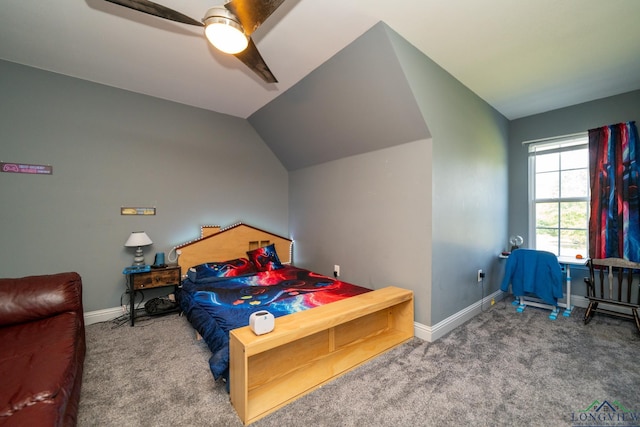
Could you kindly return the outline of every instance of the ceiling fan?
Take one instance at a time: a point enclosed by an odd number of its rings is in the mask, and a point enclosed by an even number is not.
[[[147,0],[106,0],[106,1],[158,17],[177,22],[205,28],[205,35],[214,46],[226,53],[233,54],[258,75],[267,83],[277,83],[276,79],[258,51],[250,36],[285,0],[231,0],[222,6],[216,6],[209,9],[202,20],[198,21],[179,12]]]

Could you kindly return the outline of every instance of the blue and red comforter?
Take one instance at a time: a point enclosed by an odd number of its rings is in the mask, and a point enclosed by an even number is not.
[[[291,266],[285,266],[280,269],[211,281],[194,282],[188,279],[183,282],[180,297],[181,308],[193,326],[205,340],[212,353],[209,363],[215,379],[223,378],[228,379],[229,354],[229,330],[249,325],[249,317],[253,312],[266,310],[278,317],[326,304],[370,291],[369,289],[339,281],[307,270]]]

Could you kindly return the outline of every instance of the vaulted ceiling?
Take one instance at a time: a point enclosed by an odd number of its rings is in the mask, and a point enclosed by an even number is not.
[[[0,7],[0,58],[34,67],[231,115],[246,118],[290,88],[381,20],[508,118],[512,119],[629,91],[640,89],[640,0],[397,0],[393,2],[377,0],[287,0],[253,35],[256,45],[279,82],[274,84],[264,83],[235,58],[221,54],[209,45],[200,28],[167,21],[99,0],[68,0],[46,1],[5,0]],[[209,0],[157,0],[162,4],[199,20],[209,7],[222,3]]]

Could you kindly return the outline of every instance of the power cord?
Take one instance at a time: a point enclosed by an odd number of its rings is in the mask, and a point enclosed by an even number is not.
[[[130,304],[131,302],[131,298],[129,290],[128,289],[122,294],[121,295],[120,300],[120,304],[123,309],[125,316],[129,311]],[[140,290],[134,290],[133,296],[134,300],[134,310],[136,310],[140,309],[140,306],[144,300],[144,295],[142,291]],[[128,304],[123,304],[123,298],[126,294],[130,297],[129,298]],[[140,295],[141,297],[140,301],[139,301],[136,306],[135,298],[136,300],[136,295]]]
[[[173,263],[178,263],[178,260],[181,254],[181,250],[180,250],[175,247],[173,247],[169,252],[167,256],[167,258],[168,262]],[[174,254],[173,258],[172,255],[172,254]]]
[[[120,305],[123,309],[123,314],[109,321],[113,324],[112,328],[116,328],[121,326],[130,322],[131,317],[130,316],[131,314],[129,309],[130,305],[130,298],[127,304],[123,304],[123,300],[125,295],[129,296],[131,298],[129,290],[128,289],[121,294],[120,301]],[[133,294],[134,302],[134,310],[137,319],[138,313],[144,311],[140,306],[144,300],[144,296],[143,292],[139,290],[135,290]],[[140,301],[136,304],[135,300],[137,295],[140,295],[141,297]]]
[[[481,301],[480,299],[481,305],[481,311],[482,313],[487,312],[491,309],[486,309],[485,311],[484,306],[484,280],[485,274],[484,272],[480,272],[479,274],[481,286]]]
[[[496,304],[497,304],[494,298],[491,298],[490,305],[488,309],[484,309],[484,300],[485,296],[484,283],[485,274],[486,273],[483,272],[479,273],[479,274],[481,286],[481,312],[484,313],[489,311],[495,308]],[[506,297],[502,297],[502,305],[501,309],[505,309],[506,307]]]

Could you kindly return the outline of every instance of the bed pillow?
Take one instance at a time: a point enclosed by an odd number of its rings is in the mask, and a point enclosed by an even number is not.
[[[284,268],[278,257],[274,244],[270,244],[270,245],[247,252],[249,259],[258,271],[269,271]]]
[[[220,262],[213,262],[205,263],[189,268],[187,272],[187,276],[193,283],[205,283],[218,281],[231,277],[235,277],[254,273],[257,271],[253,263],[252,263],[246,258],[238,258],[236,259]]]

